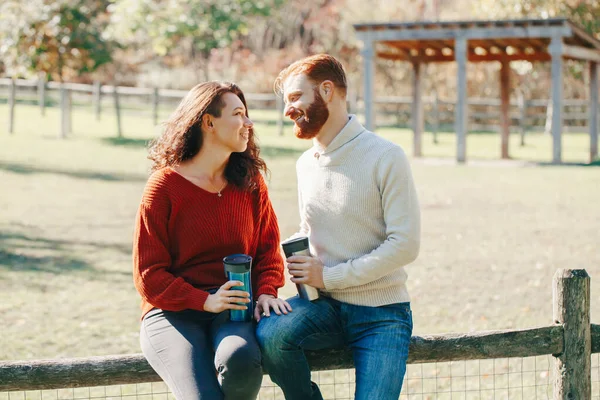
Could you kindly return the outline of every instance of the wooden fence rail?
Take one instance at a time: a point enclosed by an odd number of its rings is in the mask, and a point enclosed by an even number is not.
[[[555,325],[523,330],[510,330],[434,335],[414,336],[410,342],[409,364],[423,363],[551,355],[555,356],[554,371],[554,399],[587,399],[591,397],[591,381],[590,370],[592,353],[600,353],[600,325],[590,324],[590,279],[585,270],[558,270],[553,279]],[[0,391],[55,389],[155,382],[160,380],[141,354],[52,360],[12,361],[0,362]],[[314,371],[353,368],[353,363],[349,350],[328,350],[306,353]]]

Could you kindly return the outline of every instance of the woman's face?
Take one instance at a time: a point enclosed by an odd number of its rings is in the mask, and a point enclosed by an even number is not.
[[[212,121],[216,141],[232,152],[245,152],[249,138],[250,130],[254,124],[246,115],[246,110],[243,103],[239,97],[231,92],[226,92],[222,98],[225,105],[221,112],[221,117],[213,117]]]

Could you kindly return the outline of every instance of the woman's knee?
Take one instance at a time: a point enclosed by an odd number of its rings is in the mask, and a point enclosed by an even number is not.
[[[250,343],[242,338],[237,336],[231,336],[221,342],[215,353],[215,367],[219,373],[226,371],[235,372],[240,371],[241,373],[253,369],[260,369],[261,361],[261,353],[256,343]]]
[[[218,377],[221,388],[227,399],[246,399],[255,398],[260,389],[263,375],[260,352],[256,345],[252,346],[246,342],[239,343],[242,339],[238,337],[233,337],[238,340],[230,340],[220,345],[215,355],[215,367],[218,373]]]

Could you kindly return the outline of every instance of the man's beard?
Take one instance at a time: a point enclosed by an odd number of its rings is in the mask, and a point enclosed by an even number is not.
[[[294,124],[294,133],[297,138],[304,139],[312,139],[318,134],[328,119],[329,113],[327,105],[317,89],[314,89],[314,94],[315,98],[306,111],[301,122]]]

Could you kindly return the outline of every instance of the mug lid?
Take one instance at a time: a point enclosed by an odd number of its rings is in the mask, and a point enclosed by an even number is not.
[[[234,255],[230,255],[223,258],[223,262],[227,264],[244,264],[248,263],[252,261],[252,257],[248,255],[244,254],[232,254]]]

